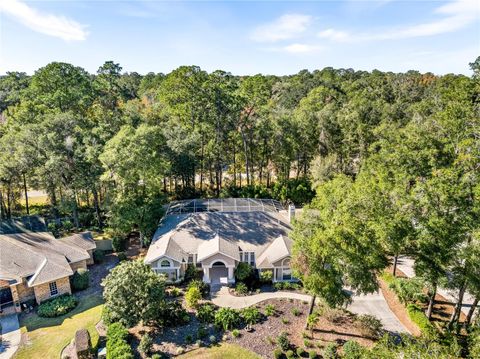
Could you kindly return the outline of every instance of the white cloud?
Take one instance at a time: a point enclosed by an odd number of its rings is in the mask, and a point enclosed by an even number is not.
[[[285,14],[274,21],[270,23],[259,26],[252,32],[251,37],[254,40],[260,42],[274,42],[282,40],[286,40],[294,38],[305,32],[305,31],[312,20],[312,16],[297,14]]]
[[[330,40],[339,42],[348,40],[349,36],[349,34],[348,33],[344,31],[340,31],[332,29],[327,29],[318,33],[318,37],[323,38],[329,39]]]
[[[281,49],[286,52],[295,54],[302,53],[308,53],[315,52],[322,49],[320,48],[322,47],[315,45],[303,44],[299,43],[295,43],[286,46]]]
[[[418,24],[384,30],[373,33],[364,33],[354,34],[343,31],[332,29],[325,30],[319,33],[317,36],[338,42],[345,41],[392,40],[431,36],[457,31],[471,24],[480,18],[480,6],[477,0],[456,0],[434,9],[434,13],[444,17],[434,21]]]
[[[66,41],[82,41],[86,39],[87,33],[84,26],[71,19],[61,16],[41,12],[18,0],[0,0],[0,11],[9,15],[26,26],[35,31],[51,36],[60,38]]]

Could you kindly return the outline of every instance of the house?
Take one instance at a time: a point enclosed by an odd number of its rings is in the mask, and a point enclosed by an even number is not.
[[[71,292],[69,277],[80,268],[87,268],[88,264],[93,264],[93,252],[96,247],[95,242],[90,232],[79,233],[68,237],[57,239],[49,232],[21,232],[23,233],[0,234],[0,305],[2,309],[8,306],[14,305],[16,312],[21,311],[21,304],[34,300],[38,303],[50,298],[63,294]]]
[[[219,284],[233,283],[235,279],[234,272],[237,265],[241,262],[249,263],[259,271],[272,271],[274,281],[294,281],[290,265],[292,242],[287,236],[291,229],[290,222],[295,209],[291,205],[287,211],[278,201],[267,199],[199,199],[173,202],[168,205],[145,258],[145,262],[157,273],[166,275],[169,281],[178,283],[183,277],[188,264],[192,264],[203,271],[203,280],[208,283]]]

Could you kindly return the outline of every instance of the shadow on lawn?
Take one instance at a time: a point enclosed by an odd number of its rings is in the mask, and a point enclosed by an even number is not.
[[[20,317],[20,327],[25,327],[28,332],[43,328],[61,325],[66,319],[71,319],[72,317],[97,306],[103,304],[103,298],[100,296],[93,296],[91,297],[81,298],[78,305],[70,312],[62,316],[54,318],[47,318],[39,317],[37,313],[33,312],[28,314],[22,314]]]

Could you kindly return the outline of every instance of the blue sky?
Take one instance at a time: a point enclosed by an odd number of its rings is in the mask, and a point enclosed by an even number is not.
[[[468,64],[480,54],[480,0],[422,1],[396,1],[390,0],[368,1],[312,1],[306,2],[240,1],[216,2],[129,1],[44,1],[0,0],[0,74],[9,71],[24,71],[30,74],[52,61],[62,61],[74,64],[94,73],[105,60],[112,60],[121,64],[125,71],[150,72],[168,72],[182,65],[198,65],[208,71],[222,69],[239,75],[260,73],[281,75],[295,73],[302,69],[314,70],[328,66],[361,70],[406,71],[410,69],[441,74],[452,72],[470,74]]]

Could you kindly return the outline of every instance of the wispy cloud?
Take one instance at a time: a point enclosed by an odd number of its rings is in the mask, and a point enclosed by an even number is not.
[[[285,52],[286,52],[294,54],[299,54],[316,52],[322,49],[322,47],[317,45],[305,44],[299,43],[295,43],[286,46],[281,49]]]
[[[305,32],[308,26],[312,21],[312,17],[308,15],[296,14],[285,14],[272,22],[259,26],[252,32],[251,37],[254,40],[260,42],[273,42],[295,38]]]
[[[88,33],[86,31],[84,26],[75,21],[65,17],[41,12],[18,0],[0,0],[0,12],[7,14],[24,25],[35,31],[51,36],[60,38],[66,41],[82,41],[86,39]]]
[[[376,32],[358,33],[352,33],[331,29],[324,30],[317,34],[319,37],[328,39],[337,42],[348,41],[355,42],[360,41],[405,39],[410,38],[432,36],[441,34],[454,32],[466,27],[476,21],[480,18],[480,7],[477,0],[456,0],[443,5],[435,9],[434,13],[443,17],[434,21],[406,26],[388,29]]]

